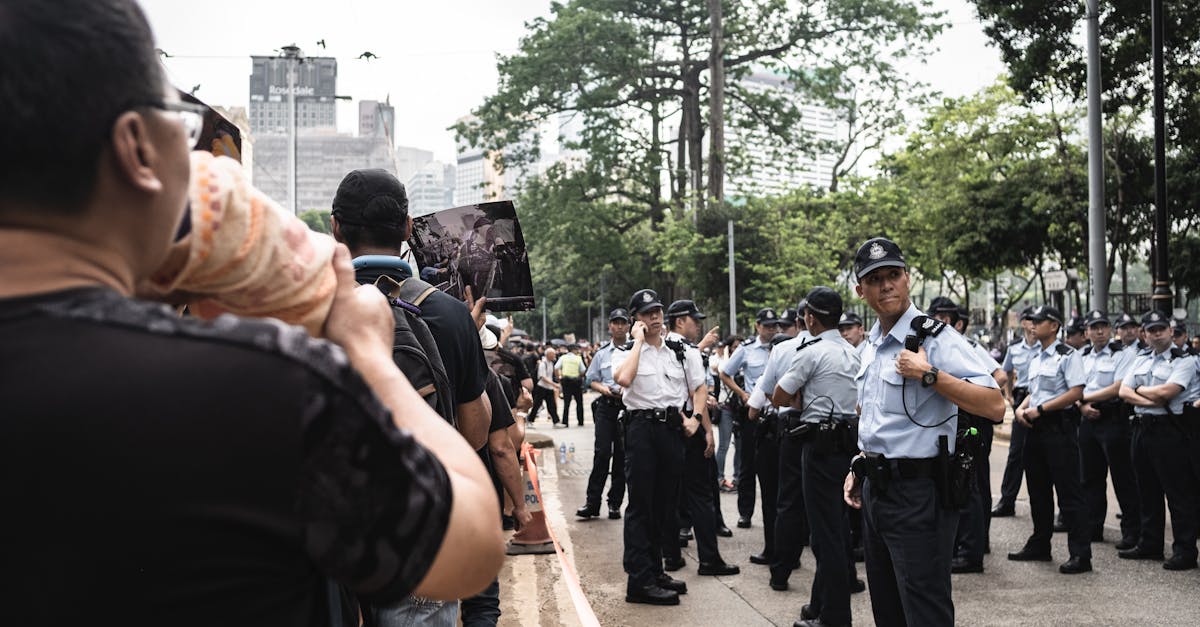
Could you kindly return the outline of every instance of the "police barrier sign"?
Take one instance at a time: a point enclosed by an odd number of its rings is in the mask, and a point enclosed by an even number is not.
[[[1065,290],[1068,285],[1068,275],[1066,271],[1059,270],[1055,271],[1046,272],[1043,277],[1046,290],[1050,292],[1060,292]]]

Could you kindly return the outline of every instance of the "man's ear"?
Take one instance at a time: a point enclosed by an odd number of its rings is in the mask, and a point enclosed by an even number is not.
[[[413,230],[413,219],[410,213],[407,218],[404,232],[402,236],[403,241],[407,242],[410,238]]]
[[[340,230],[340,226],[338,222],[336,217],[331,214],[330,219],[331,229],[331,233],[335,240],[340,243],[344,243]]]
[[[142,115],[134,111],[126,111],[117,118],[112,127],[110,147],[112,151],[115,170],[127,183],[139,190],[148,193],[156,193],[162,191],[163,185],[154,168],[158,156],[150,137],[150,130]]]
[[[861,283],[856,283],[855,288],[856,293],[858,297],[862,298],[863,296],[863,289]]]

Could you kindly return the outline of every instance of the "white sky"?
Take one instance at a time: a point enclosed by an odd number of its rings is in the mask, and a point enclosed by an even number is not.
[[[173,57],[164,60],[175,85],[187,91],[200,84],[196,95],[212,105],[247,106],[251,55],[272,55],[275,49],[295,42],[309,56],[335,56],[338,60],[338,94],[352,96],[356,102],[338,102],[338,126],[342,132],[357,132],[357,100],[389,98],[396,111],[396,143],[433,150],[437,159],[453,163],[455,149],[452,134],[445,129],[496,90],[496,53],[515,53],[526,21],[549,13],[549,0],[436,0],[432,2],[408,0],[208,0],[202,4],[174,0],[141,0],[155,33],[158,46]],[[947,11],[951,26],[935,41],[940,50],[913,73],[947,96],[963,96],[991,83],[1004,68],[995,49],[989,46],[971,7],[963,0],[933,0],[935,7]],[[355,58],[366,50],[380,57],[366,62]],[[315,42],[324,39],[327,48],[321,49]]]

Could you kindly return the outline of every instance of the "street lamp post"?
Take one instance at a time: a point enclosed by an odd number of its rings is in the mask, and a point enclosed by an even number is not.
[[[301,57],[301,49],[293,44],[281,48],[284,58],[287,59],[288,107],[288,208],[295,216],[297,213],[297,121],[296,98],[297,67]]]
[[[1093,309],[1108,311],[1108,284],[1105,241],[1106,235],[1104,200],[1104,190],[1100,64],[1098,24],[1098,0],[1087,0],[1087,38],[1088,61],[1087,66],[1088,118],[1089,216],[1088,220],[1089,234],[1089,276],[1090,286],[1089,295]]]
[[[1172,310],[1172,294],[1169,277],[1168,256],[1169,216],[1168,212],[1165,167],[1165,132],[1163,58],[1164,21],[1162,0],[1151,0],[1152,35],[1154,139],[1155,165],[1154,271],[1152,309],[1168,312]]]

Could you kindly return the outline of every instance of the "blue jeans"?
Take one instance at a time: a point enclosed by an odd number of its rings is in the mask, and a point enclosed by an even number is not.
[[[718,429],[718,443],[716,451],[716,458],[718,481],[724,481],[727,456],[729,446],[732,434],[733,418],[732,412],[728,409],[722,408],[719,412],[719,417],[716,425]]]
[[[374,627],[453,627],[457,625],[459,606],[459,601],[438,601],[410,595],[406,599],[395,605],[384,607],[373,606],[364,608],[364,625]]]
[[[497,579],[487,588],[476,596],[462,601],[462,619],[463,627],[495,627],[501,614],[499,603],[499,584]]]

